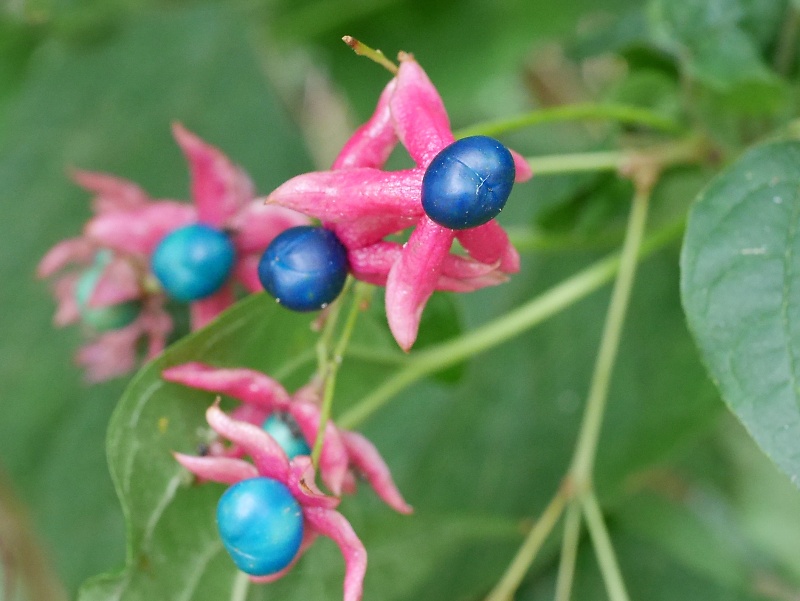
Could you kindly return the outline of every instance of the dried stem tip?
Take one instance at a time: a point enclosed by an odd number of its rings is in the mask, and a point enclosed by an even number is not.
[[[373,49],[360,41],[350,36],[343,36],[342,40],[358,55],[366,57],[390,71],[395,76],[398,71],[398,67],[391,61],[379,50]]]

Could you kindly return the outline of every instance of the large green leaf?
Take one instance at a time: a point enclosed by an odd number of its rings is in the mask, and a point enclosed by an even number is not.
[[[796,484],[800,484],[800,374],[797,358],[800,354],[800,288],[798,218],[800,214],[800,142],[782,141],[761,146],[748,152],[716,178],[698,198],[691,213],[682,256],[682,296],[688,321],[712,378],[719,388],[725,401],[765,452]]]

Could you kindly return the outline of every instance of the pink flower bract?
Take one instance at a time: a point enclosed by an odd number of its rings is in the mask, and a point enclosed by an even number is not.
[[[307,173],[291,179],[270,194],[268,202],[292,208],[317,218],[336,233],[347,248],[352,273],[359,279],[386,287],[386,310],[389,326],[399,345],[407,351],[414,343],[425,304],[434,290],[470,291],[505,281],[507,275],[519,270],[519,257],[504,231],[495,220],[474,228],[456,231],[434,223],[424,212],[421,202],[422,176],[435,155],[455,140],[442,100],[423,70],[410,55],[401,54],[398,74],[386,86],[370,119],[360,127],[345,145],[329,171]],[[381,169],[398,141],[407,149],[417,167],[401,171],[388,172]],[[533,174],[523,157],[513,152],[517,181],[526,181]],[[407,243],[402,245],[384,238],[414,226]],[[469,256],[452,253],[451,248],[456,238]]]

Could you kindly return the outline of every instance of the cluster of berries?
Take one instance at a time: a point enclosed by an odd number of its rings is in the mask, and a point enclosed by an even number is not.
[[[172,322],[163,307],[167,298],[190,304],[193,329],[202,326],[233,302],[234,281],[255,292],[263,287],[285,307],[298,311],[322,310],[341,293],[348,275],[386,288],[386,317],[395,339],[405,351],[413,345],[425,303],[434,290],[468,291],[500,283],[519,268],[519,256],[495,219],[505,205],[513,184],[532,176],[526,161],[497,141],[480,135],[455,141],[441,97],[412,56],[401,54],[399,71],[386,87],[371,118],[349,139],[330,170],[303,174],[284,183],[264,200],[256,199],[249,178],[220,152],[176,124],[173,131],[191,166],[193,205],[165,200],[153,201],[135,184],[105,175],[79,172],[76,181],[96,194],[93,216],[81,237],[58,244],[41,260],[40,275],[49,276],[76,262],[84,271],[63,274],[56,282],[59,325],[79,320],[100,335],[78,355],[94,380],[130,370],[139,337],[148,336],[150,357],[162,350]],[[164,370],[163,379],[239,399],[243,403],[229,415],[213,404],[206,413],[208,423],[220,438],[201,456],[176,454],[176,459],[199,478],[232,485],[219,500],[217,522],[222,542],[236,565],[258,583],[281,578],[319,533],[335,539],[346,562],[345,601],[360,600],[367,553],[346,519],[336,511],[340,494],[354,492],[357,476],[363,476],[390,507],[402,513],[410,512],[377,449],[360,434],[339,430],[333,422],[321,423],[319,382],[313,382],[291,395],[265,374],[243,369],[220,369],[193,363]],[[397,143],[402,143],[417,166],[400,172],[381,170]],[[311,450],[321,431],[322,445],[318,465],[312,465]],[[315,484],[315,467],[332,495],[324,494]],[[394,238],[413,228],[405,244]],[[456,239],[467,254],[451,252]]]

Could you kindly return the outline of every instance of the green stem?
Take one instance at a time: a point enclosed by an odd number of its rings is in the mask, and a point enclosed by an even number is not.
[[[680,140],[639,149],[590,152],[531,157],[525,158],[535,175],[601,171],[616,171],[623,175],[629,176],[644,169],[663,169],[674,165],[702,162],[709,154],[709,145],[707,140],[699,137],[689,137]]]
[[[527,572],[528,568],[560,517],[565,505],[567,496],[562,488],[552,499],[538,520],[531,529],[516,556],[503,576],[494,589],[490,592],[485,601],[511,601],[513,595]]]
[[[351,307],[336,346],[328,359],[323,372],[324,387],[319,426],[311,456],[313,464],[317,467],[322,450],[326,425],[330,418],[338,371],[352,334],[355,328],[355,324],[365,302],[369,300],[374,290],[372,286],[359,282],[355,287]]]
[[[566,512],[561,554],[555,592],[555,601],[569,601],[574,577],[576,559],[579,541],[581,520],[581,507],[577,499],[572,499]]]
[[[571,469],[571,476],[579,492],[589,485],[590,481],[612,373],[619,345],[622,330],[629,303],[645,229],[650,191],[639,187],[634,197],[619,266],[619,270],[614,286],[595,365],[581,428]]]
[[[593,492],[589,491],[582,498],[582,506],[588,528],[606,588],[607,595],[610,601],[630,601],[613,548],[597,499]]]
[[[519,335],[593,292],[613,279],[619,267],[620,257],[614,254],[593,264],[509,313],[463,335],[414,354],[408,360],[405,366],[382,384],[357,402],[336,420],[341,428],[352,429],[360,424],[388,402],[392,397],[408,386],[428,375],[457,364],[478,353],[487,350]],[[638,257],[642,259],[676,239],[684,229],[682,220],[660,230],[649,237],[642,246]]]
[[[250,581],[248,576],[246,573],[239,571],[236,575],[231,593],[230,601],[245,601],[249,590]]]
[[[398,69],[397,65],[388,59],[380,50],[371,48],[362,42],[346,34],[342,39],[357,55],[366,57],[385,68],[394,75],[398,74]]]
[[[597,104],[585,103],[545,108],[509,118],[482,123],[459,130],[456,134],[457,138],[478,135],[494,136],[528,127],[547,123],[582,120],[610,120],[632,125],[639,125],[662,131],[676,133],[684,129],[679,123],[663,115],[641,107],[618,104]]]

